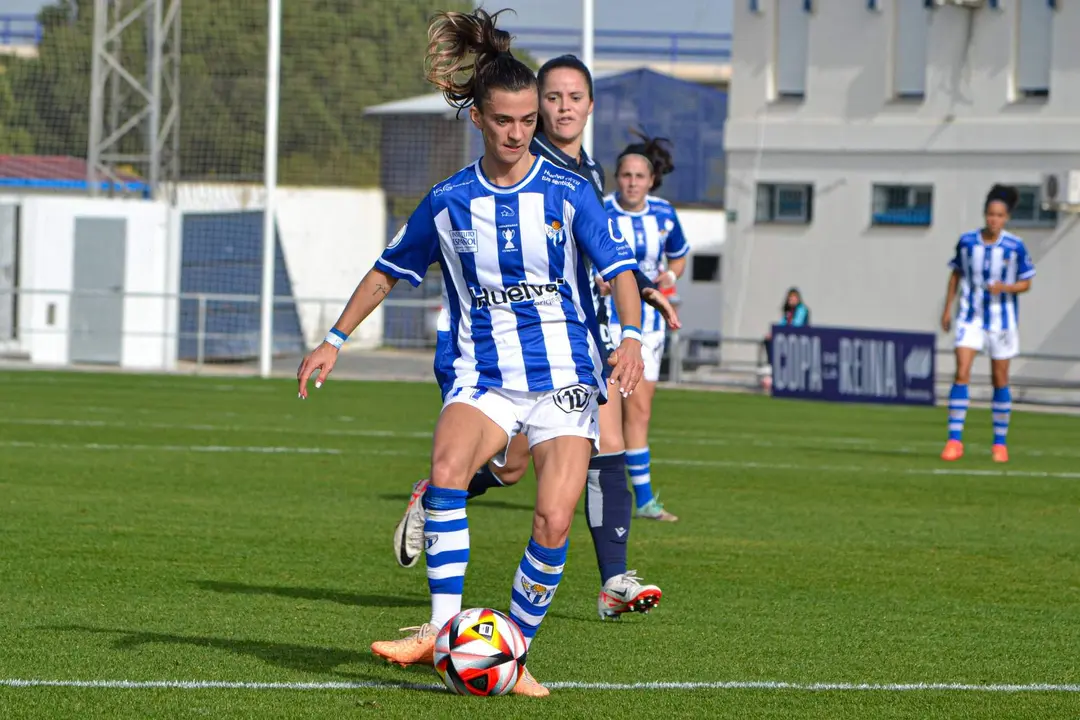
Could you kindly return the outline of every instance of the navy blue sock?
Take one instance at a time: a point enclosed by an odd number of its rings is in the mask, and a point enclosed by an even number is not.
[[[993,394],[992,401],[993,445],[1006,445],[1011,413],[1011,391],[1009,386],[995,388]]]
[[[590,461],[586,491],[586,515],[595,550],[602,583],[614,576],[627,572],[627,546],[634,499],[627,482],[625,452],[594,456]]]
[[[468,500],[484,494],[489,489],[496,487],[506,487],[486,464],[476,473],[470,481],[468,488]]]

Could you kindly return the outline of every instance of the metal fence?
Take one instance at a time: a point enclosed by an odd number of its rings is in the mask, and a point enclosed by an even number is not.
[[[92,291],[23,290],[0,292],[0,357],[8,365],[91,366],[170,371],[258,375],[257,328],[227,318],[257,311],[260,296],[220,293],[186,293],[170,294]],[[381,305],[377,315],[361,326],[342,354],[335,375],[356,379],[430,380],[441,297],[391,296]],[[712,332],[669,332],[661,370],[661,382],[680,387],[711,387],[768,394],[768,372],[761,338],[724,337]],[[291,376],[305,352],[316,345],[336,320],[347,298],[307,298],[282,296],[275,298],[275,312],[296,314],[301,330],[275,323],[273,374]],[[1019,356],[1011,383],[1016,401],[1036,404],[1080,407],[1080,379],[1070,379],[1080,368],[1080,356],[1026,353]],[[150,367],[144,356],[86,362],[73,355],[74,344],[88,341],[118,347],[132,340],[160,362],[161,368]],[[952,349],[939,346],[937,368],[938,398],[946,397],[954,369]],[[990,397],[989,363],[978,363],[971,384],[973,400],[988,401]],[[42,339],[67,338],[67,354],[35,359]],[[120,323],[107,323],[105,300],[122,309]],[[76,308],[90,309],[93,319],[76,322]]]

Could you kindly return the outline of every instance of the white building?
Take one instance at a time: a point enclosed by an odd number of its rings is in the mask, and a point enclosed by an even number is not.
[[[995,181],[1017,185],[1023,196],[1013,215],[1012,229],[1027,241],[1039,274],[1022,303],[1022,352],[1080,356],[1080,215],[1041,209],[1040,187],[1044,175],[1080,168],[1080,3],[1061,0],[986,0],[971,7],[920,0],[735,0],[733,74],[726,132],[728,209],[732,214],[725,260],[724,331],[728,337],[760,337],[777,317],[784,293],[791,284],[801,288],[816,325],[931,331],[938,326],[948,271],[946,267],[959,233],[980,226],[984,195]],[[1025,376],[1080,378],[1080,365],[1027,361],[1014,367]],[[951,347],[951,338],[941,335],[938,347]]]

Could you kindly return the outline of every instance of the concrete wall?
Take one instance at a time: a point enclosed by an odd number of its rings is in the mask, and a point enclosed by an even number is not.
[[[948,272],[945,266],[960,233],[980,226],[983,197],[994,182],[1039,186],[1042,174],[1080,168],[1080,96],[1071,90],[1080,85],[1080,5],[1061,3],[1054,17],[1049,98],[1021,98],[1015,89],[1019,3],[1002,1],[1000,10],[945,7],[930,11],[925,99],[894,100],[891,85],[896,0],[879,0],[880,12],[866,10],[866,3],[815,2],[810,24],[806,95],[802,101],[778,100],[772,96],[776,11],[777,0],[761,0],[759,13],[750,12],[748,2],[735,2],[734,76],[726,135],[729,170],[726,205],[735,215],[728,240],[724,322],[726,335],[759,337],[777,316],[785,288],[800,285],[817,324],[932,331],[938,324]],[[1032,291],[1021,300],[1022,352],[1080,355],[1080,286],[1071,279],[1080,264],[1080,223],[1076,215],[1061,213],[1056,228],[1014,228],[1030,247],[1038,272]],[[933,221],[929,227],[884,227],[871,225],[872,185],[878,183],[933,185]],[[803,226],[755,222],[755,185],[788,181],[814,186],[813,221]],[[1016,370],[1027,375],[1080,378],[1080,367],[1018,361]],[[939,346],[951,347],[951,337],[941,336]]]

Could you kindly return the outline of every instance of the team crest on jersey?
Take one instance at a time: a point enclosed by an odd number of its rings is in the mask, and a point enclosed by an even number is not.
[[[669,219],[665,221],[663,228],[659,230],[660,239],[663,240],[667,237],[674,228],[674,224],[673,220]]]
[[[475,253],[478,251],[477,240],[477,234],[475,230],[450,230],[450,236],[455,252],[462,253]]]
[[[565,228],[559,220],[554,220],[549,224],[544,225],[547,238],[555,244],[557,245],[565,242]]]

